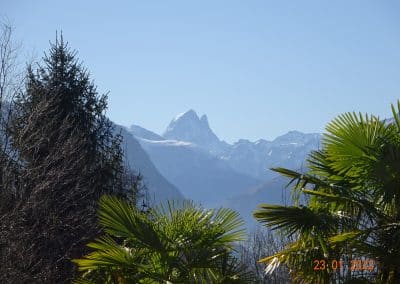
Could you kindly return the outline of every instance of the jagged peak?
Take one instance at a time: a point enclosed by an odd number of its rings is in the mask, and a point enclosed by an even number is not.
[[[305,133],[295,130],[294,130],[287,132],[287,133],[277,137],[273,140],[273,143],[290,144],[298,143],[303,144],[315,138],[317,138],[321,136],[321,134],[317,133]]]
[[[193,109],[189,109],[188,111],[178,114],[173,120],[173,121],[177,121],[183,119],[188,118],[192,119],[199,120],[199,118],[197,114]]]
[[[261,144],[262,145],[272,143],[270,141],[263,139],[259,139],[255,141],[254,144],[256,145],[260,145]]]
[[[200,119],[201,122],[208,126],[209,125],[208,120],[208,119],[207,115],[203,114]]]
[[[219,153],[223,151],[228,145],[224,142],[220,141],[219,139],[212,130],[209,125],[208,119],[207,115],[203,114],[200,118],[197,114],[193,109],[189,109],[189,110],[176,116],[170,123],[163,134],[163,137],[167,139],[179,140],[184,141],[188,141],[201,146],[205,149],[211,152],[215,153]]]

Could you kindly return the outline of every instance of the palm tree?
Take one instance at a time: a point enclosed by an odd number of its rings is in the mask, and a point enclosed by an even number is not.
[[[267,264],[267,271],[271,271],[282,263],[288,266],[294,279],[304,283],[329,283],[333,281],[374,281],[380,283],[400,283],[400,105],[399,101],[396,109],[392,104],[393,121],[382,121],[378,117],[351,113],[342,114],[326,126],[327,133],[323,136],[321,149],[310,154],[308,172],[301,173],[281,168],[274,168],[273,170],[291,179],[294,206],[285,206],[262,204],[254,213],[254,217],[264,224],[285,234],[295,237],[295,241],[277,254],[265,257],[259,261]],[[306,206],[299,204],[301,200],[307,200]]]
[[[245,231],[241,227],[243,223],[238,214],[230,209],[206,210],[196,206],[190,202],[185,202],[181,204],[168,203],[168,206],[156,208],[144,213],[128,203],[114,197],[104,196],[100,201],[99,218],[106,234],[94,242],[87,245],[94,250],[82,259],[73,260],[83,273],[81,279],[77,283],[242,283],[254,283],[253,278],[245,266],[233,256],[234,243],[243,239]]]

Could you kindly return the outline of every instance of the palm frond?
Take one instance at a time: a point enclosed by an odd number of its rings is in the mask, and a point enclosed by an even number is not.
[[[352,242],[356,240],[361,236],[365,234],[366,234],[366,232],[361,230],[357,230],[355,231],[347,232],[335,235],[329,238],[328,242],[333,245],[339,244],[346,243],[346,244]]]
[[[387,129],[382,121],[377,117],[365,115],[365,117],[360,114],[350,113],[346,113],[339,116],[327,125],[326,130],[329,132],[323,136],[323,144],[327,154],[327,158],[330,167],[336,171],[340,175],[346,176],[353,178],[366,174],[366,169],[372,162],[376,161],[374,149],[381,138],[387,136]]]
[[[99,212],[99,218],[100,222],[104,227],[106,232],[116,237],[126,238],[126,239],[139,242],[144,246],[154,248],[159,251],[163,251],[164,247],[155,228],[153,223],[143,214],[136,208],[130,204],[115,197],[107,196],[103,196],[99,202],[100,209]]]
[[[327,182],[316,177],[316,176],[304,173],[300,173],[289,169],[279,167],[277,168],[271,168],[271,170],[276,172],[291,179],[288,183],[286,187],[292,186],[291,196],[293,201],[295,205],[298,205],[300,200],[300,194],[302,193],[302,189],[307,187],[307,184],[311,186],[315,189],[322,187],[330,186]]]
[[[105,267],[115,269],[127,269],[131,270],[135,267],[137,268],[142,266],[141,263],[144,256],[142,251],[136,250],[132,250],[126,247],[117,244],[112,238],[108,237],[104,237],[94,242],[87,245],[96,250],[93,252],[87,255],[82,259],[76,259],[72,261],[79,265],[79,270],[84,271],[95,269],[99,267]]]
[[[296,206],[286,206],[262,204],[258,206],[259,209],[254,212],[253,215],[259,222],[267,224],[269,226],[274,230],[279,229],[284,229],[288,234],[290,236],[297,232],[300,233],[309,234],[312,232],[320,232],[325,234],[332,230],[337,221],[334,216],[330,215],[328,212],[320,211],[316,212],[305,206],[298,207]]]
[[[234,283],[249,283],[244,281],[247,274],[243,273],[239,269],[236,262],[227,263],[223,272],[221,262],[224,257],[231,256],[233,248],[233,243],[244,239],[245,233],[243,227],[244,223],[237,212],[230,209],[204,209],[191,202],[185,202],[179,203],[169,202],[164,206],[154,208],[147,214],[143,214],[131,205],[115,197],[105,196],[100,199],[99,219],[107,234],[103,237],[87,245],[95,251],[80,259],[74,260],[81,271],[85,271],[88,280],[101,278],[101,282],[114,283],[116,278],[137,283],[139,278],[142,283],[158,283],[168,281],[172,283],[230,283],[229,281],[236,279]]]
[[[220,208],[215,214],[213,221],[213,225],[217,226],[223,229],[224,232],[220,239],[221,243],[227,243],[227,244],[236,242],[244,240],[246,236],[246,231],[244,227],[244,220],[240,217],[239,213],[231,209],[227,208]]]
[[[396,127],[397,125],[397,129],[400,133],[400,101],[398,101],[397,104],[397,111],[394,105],[392,103],[391,108],[392,112],[395,123]]]

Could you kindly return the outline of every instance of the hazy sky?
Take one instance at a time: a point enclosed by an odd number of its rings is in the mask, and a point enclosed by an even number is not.
[[[100,92],[109,92],[109,115],[112,120],[123,125],[138,124],[160,134],[174,116],[191,108],[199,114],[207,114],[212,128],[220,138],[231,142],[240,138],[255,140],[259,138],[270,139],[294,129],[306,132],[321,132],[328,121],[344,111],[359,111],[372,113],[385,117],[390,115],[390,104],[400,98],[400,1],[352,0],[336,1],[153,1],[37,1],[0,0],[0,16],[6,17],[14,24],[16,37],[22,41],[26,50],[33,50],[39,58],[55,38],[56,30],[62,30],[65,38],[77,52],[91,73]]]

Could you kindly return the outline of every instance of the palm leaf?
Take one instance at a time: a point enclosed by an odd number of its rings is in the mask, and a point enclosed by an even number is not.
[[[257,210],[252,214],[260,223],[265,223],[274,230],[284,228],[290,236],[297,232],[301,233],[310,234],[312,231],[324,233],[331,231],[335,221],[335,217],[330,215],[326,212],[321,211],[315,212],[309,208],[304,206],[299,207],[295,206],[286,206],[262,204],[257,207],[261,208]]]
[[[100,208],[99,213],[99,218],[100,222],[104,227],[106,232],[114,236],[129,239],[127,240],[138,241],[144,246],[156,249],[158,251],[164,251],[164,247],[154,226],[153,222],[147,219],[146,216],[130,204],[115,197],[107,196],[103,196],[100,200],[99,204]]]
[[[238,213],[230,209],[204,209],[189,202],[176,203],[170,201],[164,206],[154,208],[147,214],[140,213],[135,207],[115,197],[105,196],[100,199],[99,220],[104,227],[107,235],[87,245],[95,251],[81,259],[73,260],[78,264],[81,271],[86,271],[87,279],[101,279],[100,282],[113,283],[113,281],[127,281],[131,283],[148,283],[159,283],[167,281],[174,283],[243,283],[247,276],[233,260],[225,265],[226,270],[222,270],[221,262],[224,257],[231,256],[234,242],[244,239],[245,233],[243,227],[243,222]]]

